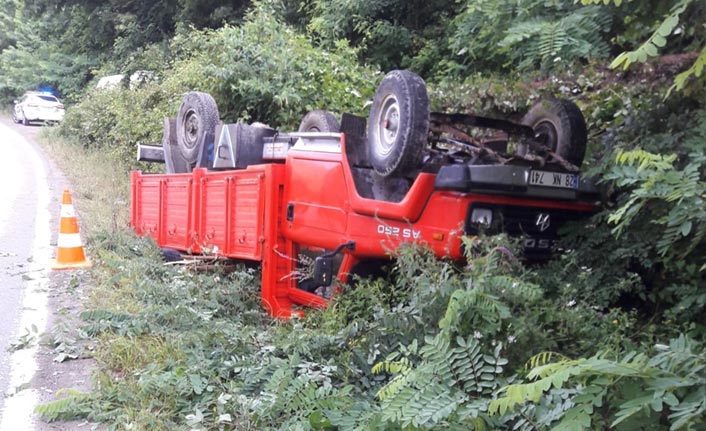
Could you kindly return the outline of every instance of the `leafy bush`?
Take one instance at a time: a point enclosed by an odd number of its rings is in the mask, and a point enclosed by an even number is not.
[[[466,71],[505,68],[511,70],[527,70],[539,65],[545,69],[566,69],[566,65],[576,60],[601,59],[608,53],[607,34],[611,27],[611,16],[604,10],[594,7],[584,7],[567,2],[547,2],[535,0],[516,1],[478,1],[470,3],[454,18],[454,30],[452,46],[456,62],[463,65]]]
[[[110,158],[125,167],[125,171],[136,166],[135,157],[135,146],[137,142],[157,144],[161,141],[163,119],[169,115],[169,105],[176,103],[178,95],[166,93],[159,85],[150,85],[136,90],[121,89],[103,90],[90,90],[80,103],[70,108],[59,129],[60,135],[75,142],[90,151],[102,151]]]
[[[532,424],[553,425],[559,429],[630,429],[641,428],[677,430],[682,429],[703,429],[706,409],[706,383],[704,345],[681,336],[670,341],[669,345],[657,344],[653,356],[637,351],[628,352],[619,359],[609,359],[610,352],[603,352],[589,358],[574,360],[559,358],[547,354],[539,355],[531,360],[533,368],[527,375],[534,382],[510,384],[501,390],[501,396],[490,403],[489,410],[490,414],[507,415],[508,411],[519,410],[512,429],[533,429]],[[543,407],[548,404],[556,407],[550,410]]]
[[[445,28],[449,15],[453,15],[456,8],[456,2],[447,0],[419,1],[381,0],[324,0],[314,0],[308,9],[303,8],[308,18],[308,31],[321,46],[330,48],[344,40],[350,41],[351,45],[358,50],[362,62],[371,63],[384,70],[407,68],[423,46],[428,44],[438,48],[444,45]]]
[[[265,122],[272,126],[294,130],[307,112],[316,109],[326,109],[336,113],[364,113],[366,101],[372,97],[378,74],[372,70],[358,66],[353,52],[342,43],[332,52],[317,50],[305,39],[274,19],[268,9],[263,6],[254,10],[241,27],[226,27],[216,30],[192,31],[175,38],[172,49],[176,57],[160,79],[134,90],[121,88],[107,91],[90,90],[79,104],[70,108],[60,130],[63,135],[76,140],[86,148],[104,151],[131,167],[135,142],[156,143],[161,141],[163,118],[176,116],[181,99],[186,92],[196,90],[211,93],[217,102],[222,120],[232,123],[239,119]]]
[[[271,9],[261,5],[248,14],[246,23],[239,27],[225,27],[215,31],[193,32],[186,38],[177,38],[175,44],[187,54],[182,62],[175,62],[173,79],[182,80],[193,88],[212,93],[217,101],[223,118],[231,122],[239,118],[251,121],[263,121],[274,127],[296,128],[304,115],[315,108],[339,112],[363,113],[366,102],[372,95],[377,78],[377,72],[357,65],[354,53],[344,43],[338,44],[330,51],[322,51],[314,48],[306,39],[273,18]]]
[[[574,315],[576,332],[585,316],[580,307],[559,307],[538,285],[530,282],[515,255],[513,245],[498,237],[468,242],[469,258],[465,269],[435,258],[432,252],[414,245],[399,249],[392,280],[361,280],[355,288],[337,296],[326,310],[311,311],[305,319],[273,324],[259,306],[258,274],[251,271],[195,273],[159,264],[159,251],[147,240],[124,240],[101,253],[98,277],[104,284],[97,289],[94,306],[82,315],[86,323],[82,333],[101,339],[96,354],[103,371],[97,376],[98,392],[79,398],[75,404],[47,405],[44,410],[48,419],[76,415],[110,423],[117,429],[130,423],[145,429],[170,429],[187,426],[197,429],[359,429],[415,429],[454,426],[502,425],[486,413],[493,391],[512,381],[512,376],[532,354],[557,346],[560,337],[574,339],[579,334],[548,330],[563,325],[556,320],[534,316],[538,309],[556,310],[553,315]],[[618,329],[610,322],[601,329],[580,334],[588,344],[595,344]]]

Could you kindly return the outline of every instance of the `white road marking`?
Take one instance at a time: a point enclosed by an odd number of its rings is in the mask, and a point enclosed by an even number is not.
[[[6,204],[8,208],[13,208],[22,190],[26,190],[25,179],[25,175],[21,172],[22,166],[16,163],[5,163],[2,168],[0,176],[6,186],[0,187],[0,201],[4,207]],[[12,141],[9,145],[3,146],[3,158],[7,161],[14,161],[20,159],[21,150]],[[0,232],[5,231],[11,212],[7,211],[0,211]],[[16,137],[13,141],[24,139],[15,132],[1,124],[0,128],[4,129],[1,135],[6,136],[13,133]]]
[[[27,328],[37,327],[37,339],[46,329],[48,314],[49,262],[52,256],[49,199],[47,172],[42,160],[33,147],[28,147],[35,178],[37,210],[35,221],[35,232],[32,250],[32,260],[29,264],[26,276],[31,279],[26,282],[19,327],[22,335]],[[11,367],[9,379],[10,396],[6,398],[0,421],[0,430],[13,430],[34,431],[33,411],[40,397],[36,389],[26,388],[32,379],[38,367],[36,357],[38,347],[36,341],[31,347],[14,352],[10,357]],[[0,187],[0,199],[10,199],[14,202],[23,188],[15,181],[9,183],[12,187]],[[5,172],[13,178],[24,178],[23,173]],[[6,228],[7,220],[0,219],[0,229]],[[9,133],[17,134],[12,130],[0,125],[7,130],[3,131],[3,136]],[[7,164],[2,169],[18,169],[18,167]],[[25,194],[21,199],[30,199]],[[18,135],[18,140],[24,139]]]

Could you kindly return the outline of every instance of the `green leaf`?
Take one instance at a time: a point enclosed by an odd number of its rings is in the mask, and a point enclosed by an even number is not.
[[[647,43],[644,47],[644,52],[645,52],[647,56],[651,56],[654,57],[658,55],[658,51],[656,46],[655,45],[651,43]]]
[[[676,407],[679,403],[679,401],[675,395],[671,392],[667,392],[664,396],[663,399],[665,403],[671,407]]]
[[[687,219],[680,227],[680,232],[685,238],[691,232],[692,226],[692,222],[688,220]]]
[[[628,54],[627,52],[623,52],[614,59],[609,66],[612,69],[618,68],[622,65],[626,68],[630,65],[631,61],[628,61]]]
[[[658,34],[656,34],[652,39],[651,43],[658,47],[664,47],[666,44],[666,39],[665,37]]]
[[[665,19],[662,23],[657,29],[656,34],[663,37],[666,37],[670,35],[679,22],[678,16],[672,15]]]
[[[188,377],[189,381],[191,384],[193,390],[196,395],[200,395],[203,393],[204,387],[204,382],[200,375],[196,374],[189,374]]]

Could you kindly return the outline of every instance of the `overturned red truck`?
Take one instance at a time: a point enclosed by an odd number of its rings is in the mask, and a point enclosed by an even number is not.
[[[548,259],[560,224],[585,216],[594,212],[596,192],[591,182],[578,175],[586,147],[586,125],[580,110],[568,100],[549,99],[538,102],[519,123],[467,114],[430,113],[426,87],[422,79],[409,71],[388,72],[377,90],[367,119],[343,113],[340,123],[330,112],[314,111],[305,116],[297,132],[281,132],[260,124],[219,124],[217,105],[207,93],[187,93],[176,119],[167,119],[162,147],[139,146],[138,159],[166,162],[167,174],[132,173],[132,225],[137,234],[153,236],[159,246],[196,254],[217,252],[219,256],[262,263],[262,303],[273,316],[286,317],[300,313],[301,306],[324,307],[330,295],[334,274],[342,282],[388,260],[391,247],[403,241],[414,241],[430,247],[440,257],[463,260],[461,236],[501,232],[524,237],[526,260]]]

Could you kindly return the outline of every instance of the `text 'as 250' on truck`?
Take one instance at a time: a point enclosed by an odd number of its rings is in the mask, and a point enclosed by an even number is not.
[[[343,283],[389,260],[391,248],[409,240],[431,248],[438,257],[463,261],[462,237],[503,232],[524,238],[526,261],[549,259],[560,224],[590,215],[595,209],[596,189],[578,174],[586,148],[586,125],[580,110],[570,100],[546,99],[533,106],[520,123],[472,115],[430,112],[425,82],[413,72],[398,70],[388,73],[377,89],[368,119],[344,113],[340,121],[327,111],[312,111],[304,117],[297,132],[282,132],[258,123],[220,124],[216,102],[207,93],[193,92],[186,94],[175,119],[166,119],[162,147],[139,145],[138,159],[166,162],[167,174],[132,173],[132,226],[139,235],[150,235],[160,247],[196,254],[217,251],[220,256],[262,264],[262,303],[273,316],[286,317],[301,313],[301,306],[322,307],[327,304],[335,277]]]

